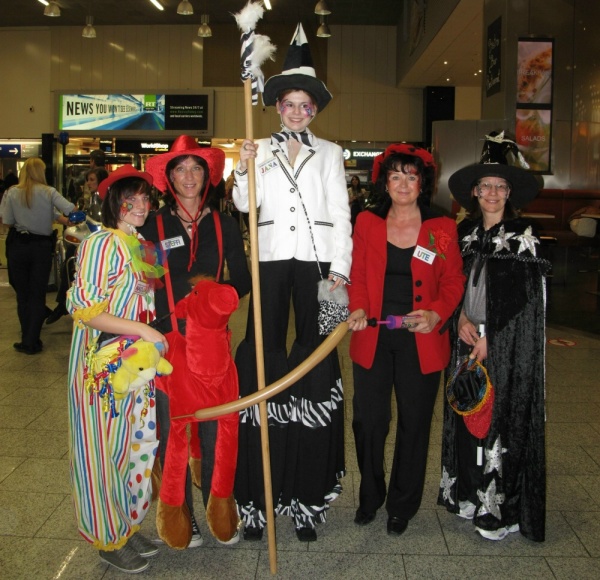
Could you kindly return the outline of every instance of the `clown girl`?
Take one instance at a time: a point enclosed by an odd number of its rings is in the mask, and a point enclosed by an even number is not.
[[[150,209],[151,176],[127,165],[118,169],[100,184],[99,194],[102,201],[102,228],[83,241],[79,249],[75,279],[67,297],[67,306],[75,321],[70,355],[69,374],[69,448],[71,485],[78,528],[81,535],[97,549],[102,560],[125,572],[140,572],[148,567],[147,558],[157,553],[157,548],[137,531],[149,508],[151,496],[151,475],[157,444],[153,390],[142,386],[116,401],[107,392],[95,390],[90,382],[86,363],[90,350],[95,348],[101,333],[136,336],[153,343],[162,343],[164,353],[169,348],[165,336],[147,324],[154,315],[152,279],[160,275],[159,269],[144,262],[143,240],[135,230],[144,224]]]

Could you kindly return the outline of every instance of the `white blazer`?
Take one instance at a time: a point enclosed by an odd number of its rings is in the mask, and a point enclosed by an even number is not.
[[[286,144],[273,144],[270,139],[259,139],[256,163],[256,190],[257,206],[260,210],[258,221],[259,260],[264,261],[285,260],[295,258],[302,261],[316,261],[310,229],[313,235],[319,262],[331,262],[329,273],[348,281],[351,266],[352,244],[350,214],[341,147],[328,141],[314,138],[314,147],[302,144],[293,169],[288,162]],[[243,212],[249,212],[248,195],[248,172],[240,170],[239,162],[235,172],[235,183],[232,195],[236,207]],[[328,272],[323,272],[323,276],[327,278]]]

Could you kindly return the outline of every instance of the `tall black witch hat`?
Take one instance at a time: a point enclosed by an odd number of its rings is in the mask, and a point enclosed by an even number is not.
[[[510,201],[515,208],[522,208],[535,198],[539,191],[539,181],[533,174],[527,171],[528,166],[519,151],[515,142],[504,137],[504,133],[493,132],[486,136],[479,163],[467,166],[455,172],[449,179],[448,185],[453,196],[460,205],[470,211],[473,199],[472,190],[479,180],[485,177],[499,177],[505,179],[510,184]],[[519,164],[510,164],[511,161]]]
[[[275,105],[278,97],[282,91],[289,89],[301,90],[310,94],[315,100],[319,111],[323,110],[331,100],[332,96],[323,82],[317,78],[312,59],[309,46],[302,26],[299,22],[296,29],[286,56],[282,73],[271,77],[265,83],[263,95],[263,101],[265,105],[270,106]]]

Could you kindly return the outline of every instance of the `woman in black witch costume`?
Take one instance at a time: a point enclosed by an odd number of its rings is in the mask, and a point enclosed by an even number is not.
[[[538,180],[522,167],[507,165],[503,150],[512,143],[501,134],[487,137],[481,162],[456,171],[448,180],[453,197],[470,213],[458,230],[467,283],[464,301],[454,317],[453,352],[449,374],[468,356],[482,362],[487,369],[495,394],[488,434],[480,440],[468,430],[462,417],[446,401],[442,447],[442,475],[438,503],[461,517],[472,520],[478,533],[488,540],[503,540],[509,533],[519,531],[530,540],[543,541],[545,537],[545,419],[544,406],[545,352],[545,276],[550,264],[538,256],[540,243],[528,221],[519,217],[517,210],[531,201],[538,193]]]

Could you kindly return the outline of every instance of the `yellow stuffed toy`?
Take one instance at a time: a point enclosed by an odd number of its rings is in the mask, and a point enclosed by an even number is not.
[[[160,352],[155,344],[141,339],[121,352],[121,365],[112,376],[112,382],[115,398],[119,399],[124,397],[128,391],[132,391],[147,384],[157,375],[170,375],[173,370],[172,364],[161,356]]]
[[[85,381],[89,393],[96,392],[104,402],[106,412],[109,408],[114,417],[118,415],[114,402],[124,398],[128,392],[149,385],[153,396],[154,386],[154,378],[158,375],[170,375],[173,370],[172,364],[162,357],[156,345],[134,337],[123,336],[97,349],[96,343],[89,346],[86,358]]]

